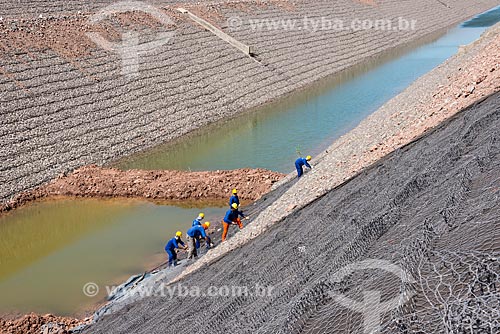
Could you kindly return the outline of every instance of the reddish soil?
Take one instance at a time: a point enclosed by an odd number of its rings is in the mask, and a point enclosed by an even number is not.
[[[236,187],[239,191],[240,200],[256,200],[269,191],[273,184],[286,175],[262,169],[241,169],[225,171],[210,171],[196,172],[153,170],[154,171],[140,170],[123,171],[116,169],[104,168],[91,165],[76,170],[67,176],[61,176],[48,184],[20,194],[0,208],[0,212],[10,210],[26,203],[37,199],[56,196],[93,197],[124,197],[145,198],[155,200],[182,201],[191,200],[223,200],[228,198],[232,189]]]
[[[0,34],[1,40],[0,45],[1,55],[10,57],[20,51],[30,52],[51,50],[66,59],[71,59],[88,55],[97,46],[86,34],[90,32],[100,33],[104,38],[113,41],[118,41],[121,37],[119,26],[128,26],[139,30],[146,28],[159,28],[161,25],[146,14],[138,12],[117,13],[111,22],[98,23],[94,24],[90,23],[90,14],[79,14],[71,16],[53,17],[40,17],[36,19],[9,19],[0,21]]]
[[[0,334],[7,334],[56,334],[54,333],[62,334],[69,333],[69,330],[85,323],[85,319],[84,321],[73,318],[60,317],[49,314],[43,315],[39,315],[32,313],[23,316],[14,320],[5,320],[0,318]]]

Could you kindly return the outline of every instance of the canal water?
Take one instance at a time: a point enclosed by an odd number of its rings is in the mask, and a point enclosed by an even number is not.
[[[436,37],[432,42],[410,50],[406,48],[393,50],[389,56],[373,60],[329,80],[320,83],[312,88],[221,124],[206,127],[188,137],[121,160],[112,165],[121,169],[154,169],[207,170],[230,169],[245,167],[264,168],[286,173],[294,169],[293,163],[298,155],[315,155],[330,145],[332,141],[351,130],[363,119],[406,88],[414,81],[437,66],[456,53],[459,46],[468,44],[477,39],[486,28],[500,21],[500,7],[474,18],[450,30],[440,37]]]
[[[153,268],[167,259],[163,248],[167,240],[173,237],[177,230],[186,231],[201,210],[206,214],[206,220],[219,219],[227,208],[185,208],[136,200],[60,199],[39,202],[25,206],[0,218],[0,310],[4,312],[23,312],[56,313],[62,315],[78,314],[106,297],[106,285],[119,285],[131,275]],[[97,296],[90,298],[83,294],[83,286],[91,281],[102,288]]]
[[[178,230],[185,232],[199,212],[204,211],[210,221],[219,221],[226,207],[206,207],[190,208],[132,200],[60,199],[33,203],[0,217],[0,312],[49,312],[65,315],[75,314],[103,300],[106,293],[104,286],[120,283],[131,275],[153,267],[166,259],[163,249],[164,244]],[[354,127],[364,118],[407,87],[410,83],[456,53],[459,46],[473,42],[487,28],[500,20],[500,6],[446,32],[423,45],[394,51],[386,57],[364,64],[302,92],[223,123],[215,124],[171,144],[161,146],[113,164],[120,168],[213,170],[246,167],[260,167],[285,172],[291,171],[297,154],[317,154],[334,140]],[[101,292],[94,298],[85,297],[81,288],[89,281],[101,286]]]

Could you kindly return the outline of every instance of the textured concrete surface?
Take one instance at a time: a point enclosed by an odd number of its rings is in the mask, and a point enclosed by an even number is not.
[[[69,27],[53,38],[54,50],[44,39],[45,50],[27,49],[37,37],[37,30],[30,32],[30,19],[41,27],[48,23],[44,17],[61,18],[56,24],[79,22],[113,1],[76,1],[0,1],[0,33],[3,39],[20,31],[20,18],[29,24],[23,31],[32,42],[1,46],[0,69],[0,112],[2,116],[0,127],[0,200],[5,201],[16,194],[52,179],[61,173],[88,164],[101,164],[178,137],[208,123],[234,116],[245,109],[265,103],[391,48],[451,25],[499,4],[499,1],[487,0],[472,2],[466,0],[440,1],[426,0],[418,2],[381,0],[374,6],[351,0],[327,1],[246,1],[186,3],[182,5],[214,23],[239,40],[254,47],[260,63],[244,55],[185,18],[175,16],[174,36],[168,43],[144,56],[140,65],[140,76],[131,80],[121,74],[121,60],[116,54],[93,47],[88,50],[84,32],[79,35]],[[376,30],[348,31],[320,30],[313,33],[304,29],[251,29],[248,19],[302,19],[307,16],[312,19],[335,18],[350,22],[354,19],[396,19],[400,17],[417,20],[416,29],[411,31],[386,31]],[[173,13],[178,4],[168,1],[155,2],[166,13]],[[228,18],[241,17],[242,26],[237,29],[228,28]],[[143,27],[147,39],[155,38],[158,28]],[[80,50],[88,53],[67,56],[63,50]],[[76,25],[73,30],[84,29]],[[71,32],[69,40],[64,35]]]

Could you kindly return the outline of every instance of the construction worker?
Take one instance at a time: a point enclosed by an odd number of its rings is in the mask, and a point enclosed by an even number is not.
[[[232,196],[230,197],[229,204],[230,209],[231,208],[232,204],[236,203],[239,207],[240,204],[239,199],[237,193],[237,189],[233,189],[232,192]]]
[[[298,177],[299,179],[303,174],[303,166],[305,166],[309,168],[309,169],[313,168],[307,163],[313,158],[309,155],[305,158],[298,158],[295,162],[295,166],[297,171]]]
[[[192,259],[193,257],[197,257],[197,253],[196,240],[204,239],[210,246],[211,241],[205,230],[207,230],[210,226],[210,222],[205,222],[204,224],[191,227],[187,232],[188,255],[188,259]]]
[[[202,220],[203,220],[205,216],[204,213],[199,213],[198,217],[194,220],[193,221],[192,226],[201,225],[202,225]]]
[[[222,222],[223,227],[222,240],[223,243],[226,239],[227,235],[229,226],[232,225],[237,225],[241,230],[243,227],[243,225],[241,221],[240,216],[245,219],[248,219],[242,212],[238,210],[238,204],[234,203],[231,205],[231,209],[227,211],[225,216]]]
[[[182,236],[182,232],[178,231],[177,230],[175,237],[169,240],[165,247],[165,251],[166,251],[169,257],[168,265],[171,266],[175,266],[178,264],[177,257],[177,249],[187,249],[187,247],[181,238]]]
[[[202,220],[203,220],[205,216],[204,213],[199,213],[198,217],[192,222],[192,226],[202,225]],[[199,240],[196,240],[196,248],[198,249],[200,248],[200,244]]]

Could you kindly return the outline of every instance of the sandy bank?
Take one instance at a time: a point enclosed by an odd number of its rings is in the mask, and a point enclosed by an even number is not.
[[[113,1],[39,1],[34,4],[1,0],[0,5],[1,12],[0,35],[3,40],[15,42],[0,46],[0,110],[2,117],[0,128],[0,184],[0,201],[5,202],[13,196],[50,180],[65,172],[90,164],[101,164],[179,137],[209,123],[232,117],[243,111],[278,98],[390,49],[442,29],[499,4],[498,0],[472,2],[468,0],[407,2],[380,0],[375,5],[352,0],[339,0],[333,5],[330,0],[185,2],[165,1],[156,4],[160,12],[173,15],[177,6],[189,8],[241,41],[254,47],[260,63],[246,56],[178,14],[172,17],[173,25],[162,28],[141,16],[126,15],[94,28],[115,42],[126,29],[139,30],[146,40],[152,40],[159,31],[174,30],[175,35],[168,43],[141,57],[140,76],[131,79],[122,74],[122,63],[119,55],[96,47],[84,37],[88,29],[88,18]],[[339,19],[347,23],[357,19],[394,19],[400,17],[418,22],[415,30],[388,31],[374,30],[351,31],[292,29],[253,29],[248,20],[295,20],[302,23],[305,17],[319,19]],[[228,18],[241,18],[241,26],[229,27]]]
[[[155,171],[133,170],[125,171],[95,166],[85,166],[66,176],[61,176],[48,184],[20,194],[0,208],[0,212],[7,211],[34,200],[42,198],[59,196],[108,198],[115,197],[127,197],[140,198],[159,201],[225,201],[235,187],[240,193],[240,199],[244,201],[255,201],[268,192],[273,184],[285,176],[283,174],[261,169],[242,169],[226,171],[193,172],[175,171]]]

